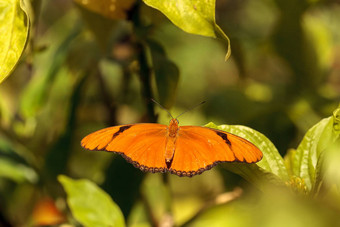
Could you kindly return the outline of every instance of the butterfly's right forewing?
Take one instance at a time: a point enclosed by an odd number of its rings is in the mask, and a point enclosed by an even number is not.
[[[167,126],[159,124],[135,124],[131,125],[124,125],[107,128],[95,132],[87,136],[81,141],[81,145],[85,148],[91,150],[103,150],[120,154],[127,160],[132,163],[137,167],[143,170],[155,172],[165,172],[166,166],[164,156],[167,131]]]

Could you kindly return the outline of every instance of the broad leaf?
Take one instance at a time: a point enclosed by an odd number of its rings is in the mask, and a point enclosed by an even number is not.
[[[29,18],[28,18],[23,0],[0,0],[0,65],[0,83],[7,77],[8,77],[13,70],[15,66],[19,60],[23,52],[28,38],[29,30]]]
[[[231,54],[230,47],[230,40],[216,23],[215,18],[215,0],[198,1],[186,0],[179,0],[175,1],[171,0],[165,0],[161,1],[157,0],[143,0],[146,4],[160,11],[172,21],[176,26],[189,33],[194,34],[206,36],[215,38],[219,37],[223,39],[227,42],[228,48],[227,53],[225,59],[227,60]]]
[[[308,190],[312,190],[316,185],[316,180],[320,171],[321,170],[317,169],[321,167],[320,162],[321,153],[332,145],[335,140],[339,137],[340,132],[337,128],[340,120],[339,113],[340,109],[335,110],[333,116],[322,120],[311,128],[306,134],[295,152],[291,152],[289,155],[290,157],[288,162],[290,163],[291,171],[295,177],[303,179],[305,185],[307,186]]]
[[[240,175],[250,182],[252,182],[262,189],[264,181],[273,181],[277,183],[282,183],[288,180],[288,173],[285,165],[283,159],[279,153],[276,148],[269,139],[262,134],[255,130],[245,126],[235,125],[223,125],[217,126],[212,123],[210,123],[205,126],[208,127],[213,128],[225,131],[236,135],[246,139],[251,142],[255,145],[261,150],[263,154],[263,159],[259,162],[254,164],[232,163],[227,163],[223,165],[227,169]]]
[[[61,175],[58,178],[59,181],[63,186],[67,194],[67,202],[71,210],[74,217],[83,225],[89,227],[95,226],[102,227],[112,226],[119,227],[124,227],[125,225],[123,216],[119,208],[112,200],[110,196],[92,182],[84,179],[80,180],[74,180],[65,176]]]

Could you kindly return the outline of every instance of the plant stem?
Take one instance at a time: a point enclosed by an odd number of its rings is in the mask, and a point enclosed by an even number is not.
[[[100,90],[103,100],[104,103],[106,108],[109,113],[108,122],[109,125],[117,125],[116,111],[116,107],[113,100],[112,99],[109,92],[108,91],[106,85],[105,87],[105,82],[103,76],[98,68],[97,67],[95,74],[96,72],[96,77],[98,78]]]
[[[137,51],[137,57],[139,64],[140,69],[139,70],[140,79],[142,86],[142,96],[144,99],[145,105],[147,110],[147,114],[149,122],[157,122],[157,117],[154,110],[154,106],[152,101],[153,95],[152,96],[151,80],[152,72],[148,64],[146,52],[146,48],[144,44],[138,41],[136,47]]]

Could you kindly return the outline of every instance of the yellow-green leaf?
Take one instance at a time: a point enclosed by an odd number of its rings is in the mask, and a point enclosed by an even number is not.
[[[13,70],[15,66],[19,60],[23,52],[28,38],[29,30],[29,19],[25,9],[24,0],[0,0],[0,65],[0,83],[7,77],[8,77]]]
[[[340,121],[340,107],[334,111],[333,116],[324,119],[319,122],[310,129],[308,131],[299,145],[296,151],[288,155],[292,156],[286,160],[290,161],[291,171],[295,177],[302,178],[308,189],[308,190],[312,190],[318,183],[317,181],[319,172],[321,167],[319,163],[323,152],[329,148],[340,136],[340,132],[338,128],[338,125]]]
[[[160,11],[172,21],[176,26],[180,28],[184,31],[193,34],[211,37],[215,38],[219,37],[223,39],[227,42],[228,48],[227,53],[225,59],[227,60],[231,54],[230,47],[230,40],[222,30],[216,23],[215,18],[215,0],[196,1],[188,0],[165,0],[161,1],[157,0],[143,0],[146,4]]]
[[[259,148],[263,152],[263,157],[261,161],[254,164],[234,163],[227,163],[222,166],[233,172],[238,174],[250,182],[254,183],[256,185],[260,188],[263,188],[265,182],[271,181],[278,184],[282,184],[289,179],[287,170],[285,165],[283,159],[276,148],[268,138],[259,132],[255,130],[245,126],[237,125],[221,125],[217,126],[212,123],[206,124],[206,127],[214,128],[228,132],[246,139],[251,142]]]
[[[92,182],[88,180],[83,179],[79,180],[74,180],[61,174],[58,178],[59,181],[63,186],[67,194],[67,202],[71,210],[74,217],[83,225],[87,227],[97,226],[100,227],[115,226],[120,227],[124,227],[125,225],[124,219],[120,209],[112,200],[110,196]]]

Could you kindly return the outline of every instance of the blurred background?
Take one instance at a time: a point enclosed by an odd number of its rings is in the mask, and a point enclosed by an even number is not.
[[[249,206],[245,210],[246,214],[235,213],[230,207],[213,206],[214,202],[221,195],[239,196],[240,191],[245,195],[236,206],[243,206],[258,199],[259,215],[269,213],[270,218],[265,220],[262,226],[272,226],[273,221],[283,217],[292,218],[292,223],[301,223],[293,218],[295,210],[285,209],[289,207],[301,207],[310,219],[311,226],[332,222],[338,213],[340,206],[328,206],[323,203],[299,201],[275,191],[271,196],[278,199],[280,218],[273,210],[271,200],[259,198],[259,192],[239,177],[217,167],[194,178],[169,177],[170,190],[164,186],[162,174],[144,174],[119,156],[103,152],[89,152],[80,147],[80,140],[91,132],[112,125],[143,122],[156,122],[167,124],[170,119],[167,113],[152,102],[151,98],[156,99],[175,116],[203,101],[207,103],[179,117],[180,125],[204,125],[210,122],[217,124],[239,124],[248,126],[266,135],[275,145],[283,156],[289,148],[296,148],[307,130],[323,118],[330,116],[340,100],[340,3],[336,0],[298,0],[294,1],[272,0],[216,0],[216,22],[231,39],[232,55],[225,63],[226,44],[221,40],[185,33],[173,24],[160,12],[147,6],[139,0],[116,1],[116,14],[106,12],[112,7],[110,1],[78,0],[41,1],[32,0],[30,41],[20,62],[10,77],[0,85],[0,226],[39,226],[39,215],[33,215],[40,206],[55,215],[56,223],[70,223],[77,226],[67,210],[64,193],[56,178],[60,173],[75,178],[86,178],[95,182],[111,196],[121,209],[129,226],[150,226],[163,218],[171,195],[171,207],[176,225],[190,224],[195,215],[204,208],[212,206],[194,225],[206,226],[207,220],[215,220],[216,225],[240,221],[247,226]],[[234,219],[221,220],[220,212],[234,214]],[[316,208],[324,206],[328,209],[324,213]]]

